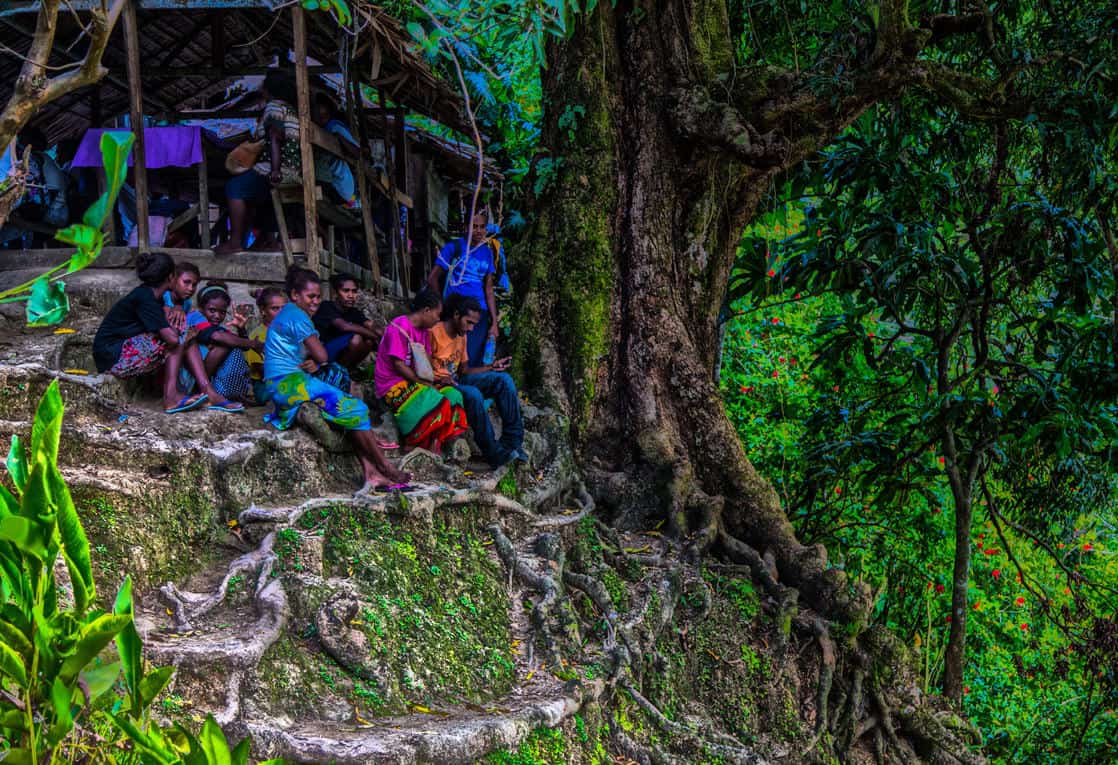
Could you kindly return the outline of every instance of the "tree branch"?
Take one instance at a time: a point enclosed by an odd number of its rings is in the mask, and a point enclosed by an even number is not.
[[[47,104],[73,91],[97,82],[108,72],[102,64],[102,58],[114,27],[127,0],[114,0],[108,8],[94,8],[90,10],[89,45],[85,55],[76,68],[54,77],[48,77],[49,61],[54,45],[60,0],[43,0],[38,14],[36,27],[29,50],[11,96],[0,115],[0,147],[6,147],[37,111]]]

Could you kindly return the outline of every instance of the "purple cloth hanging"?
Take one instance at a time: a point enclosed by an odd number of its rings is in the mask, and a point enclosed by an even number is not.
[[[197,126],[172,126],[168,127],[148,127],[144,129],[146,168],[153,169],[168,167],[189,167],[201,162],[203,158],[201,134],[201,128]],[[87,130],[80,143],[73,162],[74,167],[101,167],[100,138],[106,129],[91,129]],[[126,129],[107,129],[113,132],[130,132]],[[133,165],[131,153],[128,159],[129,166]]]

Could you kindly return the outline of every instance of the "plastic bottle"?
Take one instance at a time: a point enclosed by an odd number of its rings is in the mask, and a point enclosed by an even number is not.
[[[487,365],[493,363],[496,350],[496,339],[490,336],[487,340],[484,351],[483,359],[483,363]]]

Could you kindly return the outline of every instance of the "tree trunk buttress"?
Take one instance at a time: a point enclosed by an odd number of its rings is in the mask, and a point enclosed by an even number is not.
[[[775,556],[780,578],[801,590],[810,604],[848,622],[863,619],[868,605],[864,590],[850,588],[841,573],[828,567],[824,548],[800,545],[771,485],[750,464],[711,375],[718,346],[718,318],[741,233],[776,170],[750,167],[732,155],[683,136],[678,128],[681,89],[733,68],[726,3],[712,0],[672,0],[650,12],[626,2],[599,4],[592,16],[581,18],[572,38],[552,47],[544,77],[544,143],[554,154],[536,163],[537,185],[547,184],[536,205],[536,223],[518,279],[523,300],[517,318],[517,359],[528,387],[544,391],[570,416],[572,432],[591,491],[620,526],[652,528],[665,519],[672,531],[705,549],[721,530]]]

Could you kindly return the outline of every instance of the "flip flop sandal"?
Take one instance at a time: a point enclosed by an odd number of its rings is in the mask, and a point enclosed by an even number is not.
[[[374,486],[374,491],[380,493],[397,492],[405,492],[413,490],[415,487],[408,483],[397,483],[393,484],[378,484]]]
[[[243,404],[227,400],[223,400],[208,406],[208,409],[229,412],[242,412],[244,408]]]
[[[176,406],[164,409],[165,414],[172,414],[189,411],[195,409],[205,403],[208,399],[208,394],[203,393],[196,396],[184,396]]]
[[[376,443],[379,448],[383,450],[388,451],[395,450],[400,448],[399,444],[395,442],[377,440]]]

